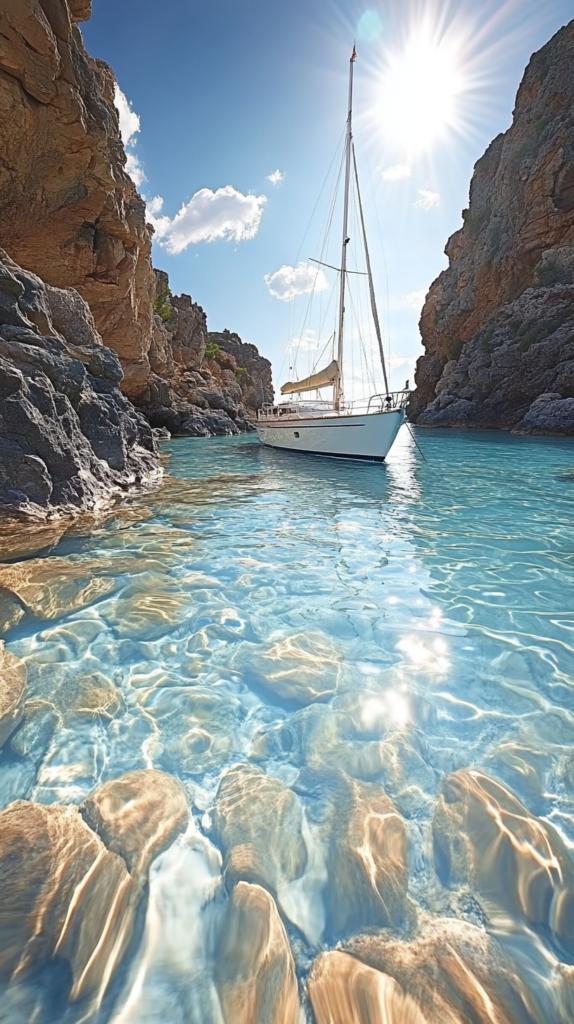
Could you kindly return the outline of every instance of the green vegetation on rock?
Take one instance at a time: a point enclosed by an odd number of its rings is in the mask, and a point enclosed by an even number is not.
[[[170,318],[172,311],[172,306],[170,305],[168,300],[171,293],[168,285],[166,285],[155,300],[153,304],[154,311],[157,313],[164,322]]]

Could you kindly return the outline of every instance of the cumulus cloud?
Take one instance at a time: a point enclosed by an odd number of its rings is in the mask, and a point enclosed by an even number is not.
[[[265,274],[264,279],[271,295],[285,302],[289,302],[299,295],[308,294],[314,291],[321,291],[328,290],[329,283],[322,269],[307,264],[301,261],[295,266],[285,265],[272,274]]]
[[[196,192],[188,203],[183,205],[173,219],[166,215],[159,216],[163,206],[163,199],[157,195],[148,206],[148,218],[154,227],[161,244],[172,254],[179,254],[191,244],[221,240],[240,242],[254,238],[258,231],[264,206],[267,201],[266,196],[245,195],[228,185],[215,191],[205,188]]]
[[[278,169],[273,172],[266,178],[275,186],[284,180],[286,174]]]
[[[422,309],[426,298],[427,290],[426,288],[414,290],[404,295],[404,301],[407,306],[419,313]]]
[[[125,146],[129,145],[133,140],[136,133],[140,132],[140,117],[132,108],[126,96],[115,82],[115,91],[114,102],[119,114],[119,124],[122,141]]]
[[[381,176],[384,181],[392,181],[404,179],[411,176],[411,168],[409,165],[401,164],[397,164],[381,170]]]
[[[136,186],[139,188],[145,180],[147,180],[138,156],[133,151],[127,151],[126,155],[127,159],[125,170],[132,179]]]
[[[313,328],[306,328],[300,337],[293,338],[288,344],[287,349],[288,353],[297,352],[310,352],[318,350],[320,346],[326,344],[328,339],[320,339]]]
[[[440,202],[440,194],[427,189],[422,188],[418,190],[419,198],[414,204],[415,207],[427,211],[438,205]]]
[[[416,363],[416,357],[408,357],[395,355],[390,357],[390,366],[391,370],[395,370],[404,367],[414,367]]]

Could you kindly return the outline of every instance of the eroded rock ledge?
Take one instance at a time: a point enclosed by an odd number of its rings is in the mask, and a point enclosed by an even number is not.
[[[176,435],[199,436],[235,434],[252,429],[257,410],[266,402],[273,402],[273,393],[270,362],[262,357],[255,346],[241,341],[237,334],[226,331],[220,333],[208,332],[206,313],[189,295],[173,296],[166,272],[155,270],[155,286],[153,340],[149,351],[150,373],[144,392],[136,401],[154,428],[166,429]]]
[[[531,58],[518,92],[512,127],[494,140],[478,163],[471,183],[469,209],[463,211],[464,226],[450,238],[445,249],[450,265],[430,287],[420,324],[425,354],[419,359],[415,378],[417,388],[409,404],[410,419],[424,426],[496,427],[526,433],[574,434],[574,73],[574,25],[572,21]]]
[[[151,427],[118,388],[123,373],[116,354],[102,344],[90,310],[77,291],[51,288],[34,275],[23,271],[0,249],[0,505],[27,511],[76,511],[101,508],[130,485],[159,476],[157,447]]]

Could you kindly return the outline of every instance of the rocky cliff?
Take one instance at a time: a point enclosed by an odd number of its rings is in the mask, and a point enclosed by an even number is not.
[[[115,495],[134,483],[157,476],[157,449],[151,427],[118,388],[123,374],[117,355],[102,344],[89,308],[77,291],[52,288],[22,269],[0,249],[0,509],[8,505],[27,512],[78,511],[105,507]]]
[[[205,314],[188,296],[172,296],[166,274],[153,271],[151,263],[151,228],[147,226],[145,204],[125,170],[126,162],[114,100],[114,74],[106,64],[87,55],[77,23],[90,18],[91,0],[4,0],[0,8],[0,241],[13,260],[55,288],[75,288],[88,304],[104,344],[118,353],[123,371],[121,389],[158,426],[179,434],[202,435],[233,433],[248,429],[260,399],[272,399],[270,366],[252,346],[242,346],[239,339],[208,343]]]
[[[468,210],[463,211],[463,227],[450,238],[445,249],[450,265],[431,286],[419,323],[426,354],[417,361],[416,388],[409,405],[410,418],[421,425],[500,427],[517,431],[574,434],[574,70],[574,25],[572,21],[531,58],[518,92],[511,129],[496,138],[475,167]]]
[[[150,370],[148,355],[152,334],[154,280],[151,265],[151,231],[145,224],[145,205],[124,169],[126,160],[114,104],[114,77],[108,65],[87,55],[77,23],[90,18],[91,0],[2,0],[0,12],[0,243],[16,262],[54,287],[75,288],[89,305],[105,345],[118,352],[124,372],[122,388],[130,398],[142,393]]]
[[[151,372],[144,391],[136,401],[152,425],[178,435],[199,436],[234,434],[252,429],[257,410],[263,403],[273,401],[271,364],[261,356],[254,345],[243,343],[238,335],[225,331],[220,333],[208,332],[205,311],[187,295],[175,296],[171,293],[167,273],[156,270],[153,340],[149,352]]]

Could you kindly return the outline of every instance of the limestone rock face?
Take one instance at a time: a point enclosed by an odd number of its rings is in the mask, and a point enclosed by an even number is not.
[[[302,809],[296,795],[281,782],[268,776],[259,769],[247,764],[237,764],[222,776],[215,805],[214,824],[224,856],[226,882],[229,888],[238,880],[260,884],[275,894],[281,883],[301,876],[307,864],[307,850],[302,834]]]
[[[0,249],[0,505],[16,507],[23,510],[94,509],[108,502],[113,494],[159,471],[157,446],[148,424],[118,389],[122,371],[116,354],[102,344],[87,306],[77,291],[46,288],[39,278],[22,270]]]
[[[189,799],[183,786],[176,777],[152,769],[131,771],[120,778],[101,785],[82,805],[81,812],[88,824],[102,839],[109,850],[120,855],[125,861],[132,876],[145,879],[152,860],[187,828],[190,815]]]
[[[272,1021],[282,1024],[298,1024],[300,1007],[294,964],[287,936],[272,897],[260,886],[239,882],[232,891],[222,929],[222,937],[217,960],[217,985],[226,1024],[268,1024]]]
[[[5,651],[4,643],[0,640],[0,750],[24,716],[24,704],[27,690],[26,675],[26,667],[16,656]]]
[[[104,343],[120,356],[124,373],[122,388],[130,397],[142,393],[148,376],[155,283],[150,261],[151,231],[145,224],[145,205],[125,171],[125,156],[119,132],[118,114],[114,104],[114,77],[108,65],[87,55],[76,23],[90,18],[91,0],[5,0],[0,11],[0,135],[3,144],[0,172],[0,240],[13,259],[54,287],[76,289],[89,305]]]
[[[449,266],[430,287],[420,323],[425,355],[419,359],[415,378],[417,387],[408,407],[410,418],[423,425],[498,427],[526,432],[574,433],[574,218],[574,25],[572,21],[532,57],[519,89],[511,129],[496,138],[475,167],[468,210],[463,211],[464,226],[446,243]],[[540,397],[553,396],[539,407]]]
[[[155,429],[163,428],[176,435],[199,436],[235,434],[252,429],[257,410],[266,402],[272,401],[271,364],[259,354],[255,346],[242,343],[238,336],[227,331],[220,334],[208,333],[206,315],[203,309],[187,295],[175,296],[170,292],[168,275],[163,271],[155,270],[155,285],[153,338],[149,354],[151,371],[145,390],[136,401]]]
[[[437,872],[445,884],[469,883],[480,895],[493,918],[501,911],[508,911],[514,919],[522,919],[531,924],[548,927],[570,951],[574,950],[574,870],[568,850],[557,831],[549,824],[532,815],[508,789],[479,771],[463,770],[445,778],[436,808],[433,831]]]
[[[243,342],[237,334],[229,331],[209,332],[209,341],[213,344],[217,344],[222,351],[228,353],[235,361],[241,380],[243,402],[249,410],[256,410],[265,404],[273,402],[274,395],[271,372],[271,365],[268,360],[261,356],[255,345]],[[246,371],[245,375],[241,374],[242,369]]]

